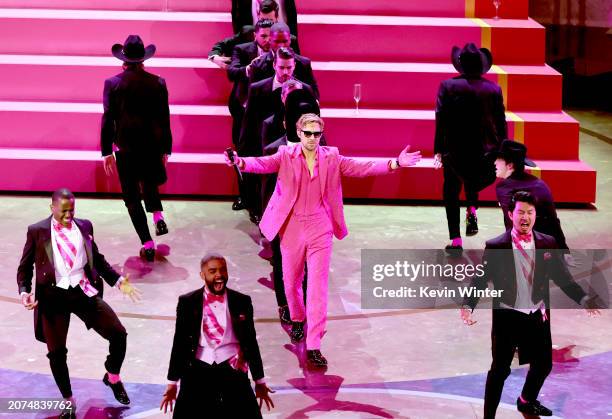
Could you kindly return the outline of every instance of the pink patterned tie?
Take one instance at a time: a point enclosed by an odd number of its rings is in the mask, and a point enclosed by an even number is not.
[[[526,241],[521,239],[520,235],[512,230],[512,239],[516,247],[519,252],[519,261],[523,274],[531,286],[533,283],[533,279],[535,264],[535,260],[526,251],[521,244],[521,241]],[[531,236],[529,233],[529,240]],[[526,234],[521,236],[527,236]]]
[[[77,253],[77,250],[73,243],[70,241],[63,231],[64,229],[71,230],[72,224],[66,228],[59,223],[54,224],[54,229],[56,232],[57,244],[57,248],[65,263],[68,268],[71,269],[73,268]],[[67,251],[63,248],[65,247],[69,250]],[[60,245],[63,244],[64,246]]]

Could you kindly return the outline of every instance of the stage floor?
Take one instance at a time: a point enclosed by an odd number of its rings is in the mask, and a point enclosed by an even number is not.
[[[266,418],[481,418],[484,383],[490,363],[490,310],[477,310],[477,325],[468,328],[461,323],[457,310],[360,310],[360,249],[441,248],[447,240],[444,210],[442,206],[404,206],[346,205],[345,210],[350,234],[345,240],[335,241],[330,276],[328,325],[322,348],[331,365],[324,374],[303,369],[304,347],[292,345],[277,318],[276,305],[270,279],[271,269],[258,229],[249,222],[245,212],[232,212],[229,202],[172,200],[164,202],[170,233],[157,243],[165,254],[153,263],[143,263],[138,257],[139,244],[122,202],[117,199],[77,198],[77,217],[93,220],[98,245],[112,265],[130,276],[143,293],[143,300],[135,305],[108,286],[104,297],[117,312],[128,331],[128,353],[121,373],[132,401],[128,409],[118,404],[101,381],[107,344],[73,315],[68,342],[68,357],[79,418],[145,418],[164,417],[158,409],[166,381],[177,296],[203,285],[198,275],[200,257],[208,251],[217,251],[228,257],[229,286],[253,297],[258,337],[268,384],[277,391],[273,396],[276,407]],[[33,339],[32,314],[21,306],[17,297],[15,274],[28,225],[49,215],[49,197],[1,196],[0,287],[0,398],[59,397],[50,373],[45,346]],[[590,318],[580,310],[557,310],[551,315],[555,364],[539,398],[561,418],[604,418],[612,414],[609,391],[612,380],[612,312],[605,310],[600,317]],[[598,209],[560,209],[559,214],[570,247],[612,249],[612,209],[610,156],[611,145],[582,133],[580,157],[598,171]],[[502,233],[502,214],[497,207],[484,207],[479,212],[480,234],[465,241],[466,247],[483,248],[485,240]],[[527,371],[516,364],[506,384],[499,418],[521,418],[514,405]],[[47,414],[13,414],[8,417],[54,417],[55,412]]]

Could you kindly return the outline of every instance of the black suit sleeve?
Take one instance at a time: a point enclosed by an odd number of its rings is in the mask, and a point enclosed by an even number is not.
[[[246,79],[246,67],[249,63],[244,64],[242,61],[243,52],[242,48],[234,48],[232,54],[231,61],[227,69],[227,72],[229,80],[235,82]]]
[[[565,263],[561,258],[562,253],[557,249],[559,248],[553,238],[546,246],[546,251],[550,249],[549,253],[552,258],[551,263],[551,277],[553,281],[566,295],[580,305],[582,299],[586,294],[582,288],[575,282]]]
[[[91,240],[92,248],[93,265],[98,273],[110,286],[114,286],[119,278],[120,274],[112,268],[112,267],[107,261],[102,253],[100,253],[93,237],[93,225],[90,223],[88,227],[92,238]]]
[[[256,89],[249,86],[247,99],[238,145],[238,154],[243,157],[256,155],[254,148],[255,149],[258,144],[259,146],[261,141],[259,138],[262,133],[256,131],[260,131],[261,125],[258,121],[259,116],[258,107],[262,105],[259,104],[259,96]]]
[[[320,97],[317,83],[312,70],[311,62],[308,58],[304,64],[304,76],[303,74],[304,79],[303,81],[310,85],[316,99],[320,101]]]
[[[233,52],[234,47],[240,42],[240,34],[238,33],[226,38],[214,44],[209,53],[208,54],[209,57],[213,55],[224,56],[230,56]]]
[[[177,381],[182,378],[185,370],[190,358],[189,349],[190,348],[187,327],[187,318],[188,312],[184,298],[180,297],[177,305],[176,316],[175,330],[167,379],[171,381]]]
[[[257,341],[253,318],[253,308],[251,298],[247,296],[246,305],[246,316],[248,320],[245,325],[244,336],[247,352],[244,354],[249,366],[253,380],[258,380],[264,377],[263,363],[262,360],[259,347]]]
[[[161,86],[161,112],[162,136],[162,140],[161,144],[162,148],[162,154],[170,155],[172,151],[172,135],[170,125],[170,118],[169,103],[167,86],[164,78],[159,78],[159,82]]]
[[[103,157],[112,154],[112,146],[115,139],[116,131],[116,118],[114,106],[111,95],[112,95],[113,83],[111,79],[105,80],[103,95],[103,107],[104,111],[101,124],[101,150]]]
[[[505,116],[505,109],[503,101],[503,94],[501,88],[497,85],[498,93],[496,96],[496,101],[494,109],[494,118],[497,135],[497,137],[500,142],[508,138],[507,129],[507,124]]]
[[[27,236],[22,255],[17,272],[17,279],[18,291],[21,295],[22,292],[30,293],[32,289],[33,268],[35,260],[35,253],[36,245],[33,231],[31,225],[27,232]]]

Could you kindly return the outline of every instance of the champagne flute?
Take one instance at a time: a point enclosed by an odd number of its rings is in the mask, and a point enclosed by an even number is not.
[[[498,20],[499,18],[499,8],[501,4],[501,0],[493,0],[493,4],[495,8],[495,14],[494,19]]]
[[[359,114],[359,102],[361,99],[361,84],[354,84],[354,88],[353,95],[355,102],[356,105],[355,110],[355,114]]]

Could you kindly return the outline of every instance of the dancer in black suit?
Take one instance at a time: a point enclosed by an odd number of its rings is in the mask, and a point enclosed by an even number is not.
[[[105,363],[107,372],[102,381],[110,386],[116,399],[123,404],[131,403],[119,376],[126,350],[126,331],[111,307],[103,301],[103,281],[117,288],[137,302],[140,292],[129,283],[128,276],[122,277],[112,268],[99,251],[93,237],[93,227],[89,220],[74,218],[75,197],[68,189],[59,189],[52,195],[51,208],[52,216],[29,226],[25,245],[17,273],[17,282],[23,306],[29,310],[34,310],[34,326],[36,339],[47,344],[50,367],[56,383],[62,395],[71,404],[59,415],[62,419],[75,417],[76,404],[73,398],[67,362],[66,342],[71,313],[75,314],[84,322],[88,329],[92,328],[105,339],[109,341],[109,354]],[[35,283],[35,294],[31,293],[34,268],[36,272]]]
[[[512,228],[512,221],[509,215],[509,207],[514,193],[520,190],[530,192],[536,199],[536,218],[534,230],[554,237],[560,249],[565,249],[564,258],[573,265],[574,263],[567,245],[556,210],[551,190],[545,182],[537,177],[525,172],[525,166],[536,167],[535,163],[526,157],[527,149],[525,145],[511,140],[504,140],[499,149],[490,154],[495,158],[496,176],[502,180],[496,184],[496,195],[503,213],[504,224],[507,230]]]
[[[507,137],[507,131],[501,87],[483,77],[492,65],[492,54],[485,48],[478,49],[473,43],[469,43],[462,49],[454,47],[451,54],[454,67],[459,71],[460,75],[442,82],[439,88],[436,109],[436,128],[434,146],[434,168],[444,168],[443,200],[445,204],[449,235],[451,242],[446,248],[451,252],[462,251],[462,242],[460,230],[460,214],[459,197],[463,185],[467,201],[466,226],[466,236],[477,234],[478,230],[476,211],[478,204],[478,192],[495,181],[493,162],[485,158],[486,153],[497,149],[502,140]]]
[[[244,25],[253,25],[255,22],[253,17],[257,15],[259,9],[266,7],[267,0],[232,0],[232,18],[233,32],[237,34]],[[297,37],[298,36],[297,23],[297,13],[295,4],[295,0],[279,0],[274,2],[276,6],[278,20],[286,23],[291,29],[291,33]]]
[[[520,191],[515,193],[509,207],[509,216],[512,220],[512,229],[487,242],[483,258],[484,276],[475,278],[471,285],[483,291],[491,281],[495,290],[501,290],[501,296],[493,298],[492,343],[492,364],[486,380],[484,412],[485,419],[493,419],[500,400],[505,380],[509,375],[514,353],[518,347],[520,364],[530,363],[530,367],[521,394],[517,400],[517,407],[520,412],[532,415],[551,416],[552,412],[537,400],[539,392],[552,368],[552,349],[550,325],[550,295],[549,284],[551,280],[568,296],[577,303],[585,307],[589,315],[598,314],[594,297],[589,298],[578,284],[576,284],[557,250],[557,244],[554,238],[533,230],[536,217],[536,200],[529,192]],[[474,295],[464,300],[461,316],[465,324],[473,326],[472,312],[480,299]]]
[[[214,252],[202,257],[200,275],[205,283],[204,287],[179,297],[174,338],[167,378],[170,382],[162,399],[160,409],[172,411],[175,399],[174,418],[208,417],[213,418],[261,418],[260,408],[264,401],[268,409],[274,406],[269,394],[274,392],[265,385],[263,365],[257,341],[253,318],[253,309],[250,297],[226,287],[228,279],[227,265],[224,257]],[[254,395],[247,373],[249,369],[256,384]],[[180,379],[181,387],[177,397],[177,383]],[[260,407],[255,399],[260,399]]]
[[[146,215],[141,203],[141,189],[147,212],[153,213],[156,235],[168,234],[168,229],[164,220],[158,187],[167,181],[166,164],[172,148],[172,139],[169,114],[168,93],[164,79],[145,71],[142,63],[155,54],[155,45],[145,47],[139,35],[129,35],[124,44],[114,44],[111,51],[115,57],[123,61],[123,72],[105,81],[103,99],[104,111],[101,127],[101,148],[104,159],[104,168],[107,175],[111,175],[116,165],[120,180],[123,198],[133,224],[142,244],[141,255],[151,262],[155,258],[155,245],[148,228]]]

